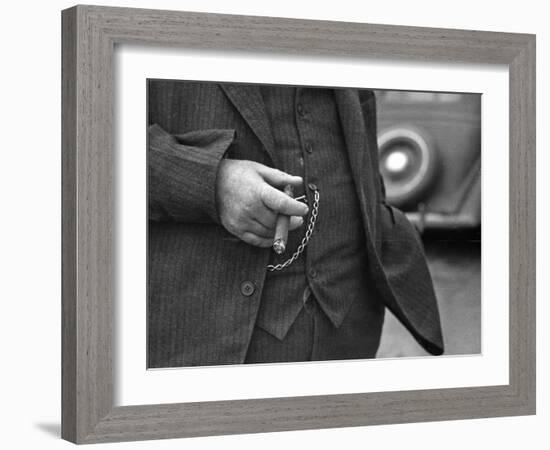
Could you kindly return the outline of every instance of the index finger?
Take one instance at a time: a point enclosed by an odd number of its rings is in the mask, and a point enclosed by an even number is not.
[[[261,191],[261,199],[265,206],[277,213],[292,216],[302,216],[308,214],[308,207],[304,204],[291,198],[287,195],[266,183]]]

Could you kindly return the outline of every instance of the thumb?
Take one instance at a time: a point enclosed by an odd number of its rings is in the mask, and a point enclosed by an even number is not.
[[[303,181],[301,177],[288,174],[280,170],[264,166],[259,172],[263,179],[269,184],[274,187],[282,188],[288,184],[292,185],[294,187],[298,187],[302,185]]]

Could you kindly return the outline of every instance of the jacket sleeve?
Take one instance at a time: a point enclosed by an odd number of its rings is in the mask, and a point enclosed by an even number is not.
[[[390,291],[386,297],[386,305],[409,331],[420,345],[432,354],[439,355],[443,353],[444,347],[439,310],[432,280],[421,240],[418,232],[402,211],[386,203],[385,198],[380,205],[380,216],[382,232],[382,238],[380,258],[386,280]]]
[[[174,221],[190,223],[198,223],[219,222],[216,204],[216,180],[219,163],[234,140],[235,131],[230,129],[213,129],[193,131],[180,135],[171,135],[158,125],[154,124],[148,127],[148,174],[148,209],[149,221]]]
[[[444,347],[439,310],[432,280],[420,235],[403,212],[387,203],[383,177],[379,174],[378,207],[380,234],[379,258],[383,271],[378,278],[384,281],[380,284],[386,305],[420,344],[429,352],[435,355],[443,354]],[[368,138],[372,140],[370,145],[375,151],[373,157],[375,161],[373,171],[378,168],[376,99],[373,91],[361,91],[360,97]]]

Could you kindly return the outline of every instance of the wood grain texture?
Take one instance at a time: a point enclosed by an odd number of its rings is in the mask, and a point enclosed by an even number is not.
[[[76,437],[75,433],[76,425],[76,345],[77,341],[76,324],[77,293],[76,288],[77,279],[76,274],[77,261],[76,256],[76,102],[76,32],[75,9],[63,13],[62,22],[62,127],[62,282],[62,417],[62,435],[67,439],[74,441]]]
[[[380,25],[86,6],[77,6],[63,12],[62,81],[63,85],[62,192],[63,197],[62,368],[62,437],[80,443],[260,432],[530,414],[535,413],[535,39],[532,35]],[[300,55],[322,55],[345,58],[377,58],[426,61],[507,64],[510,76],[510,384],[500,386],[214,402],[114,407],[112,358],[115,264],[112,251],[114,227],[113,165],[116,155],[113,143],[113,46],[119,43],[135,43],[193,48]]]

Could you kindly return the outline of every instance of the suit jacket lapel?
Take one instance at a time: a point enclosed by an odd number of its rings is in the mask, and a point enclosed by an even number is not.
[[[259,139],[270,156],[275,166],[279,168],[279,162],[274,147],[274,141],[266,111],[264,102],[258,85],[232,84],[220,84],[221,88],[223,89],[227,96]]]
[[[370,152],[377,150],[369,148],[369,141],[366,135],[366,130],[359,98],[355,91],[347,89],[335,89],[335,96],[347,149],[351,168],[362,210],[367,231],[371,238],[374,230],[374,223],[376,204],[376,186],[375,181],[366,177],[367,168],[372,164]]]

